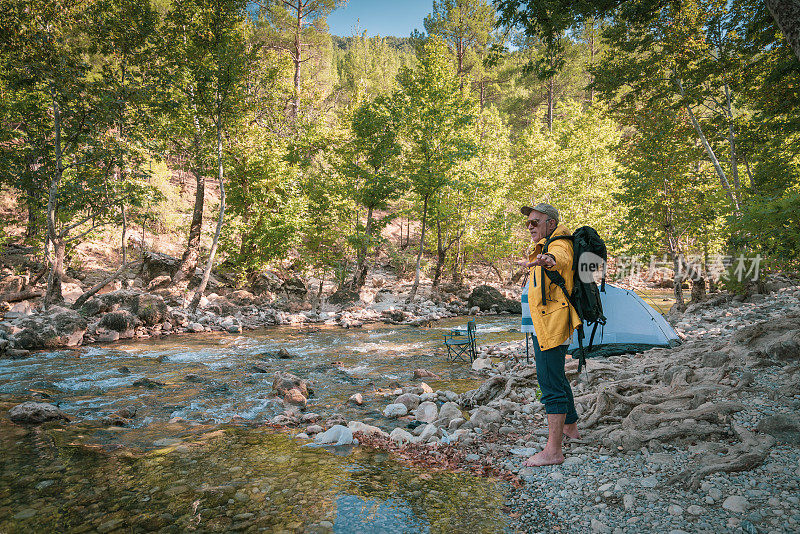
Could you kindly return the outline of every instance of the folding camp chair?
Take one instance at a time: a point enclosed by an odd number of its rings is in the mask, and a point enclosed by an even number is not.
[[[474,318],[467,323],[467,330],[459,329],[455,329],[449,334],[445,334],[444,341],[448,351],[448,361],[453,362],[457,360],[467,361],[465,356],[469,356],[469,361],[472,362],[477,357],[475,336],[476,328]]]

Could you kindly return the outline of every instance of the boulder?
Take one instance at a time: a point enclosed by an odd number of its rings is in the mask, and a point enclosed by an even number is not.
[[[758,423],[757,431],[768,434],[774,437],[779,441],[794,446],[800,446],[800,417],[793,414],[775,414],[777,415],[767,416]]]
[[[145,377],[141,379],[134,381],[132,385],[134,387],[143,387],[149,389],[153,389],[163,387],[164,383]]]
[[[356,393],[349,398],[349,402],[359,406],[363,405],[363,397],[360,393]]]
[[[14,406],[9,410],[8,415],[13,422],[21,424],[39,424],[50,421],[70,421],[65,413],[55,406],[47,403],[31,402],[30,401]]]
[[[394,403],[386,406],[383,412],[383,415],[388,418],[393,418],[400,417],[404,416],[408,414],[408,409],[405,404],[399,403]]]
[[[441,407],[438,414],[437,423],[440,426],[448,427],[451,421],[458,418],[463,418],[463,415],[459,406],[459,405],[454,402],[446,402]]]
[[[436,435],[439,429],[433,424],[426,424],[423,428],[419,435],[419,442],[423,443],[427,442],[430,438]]]
[[[420,403],[420,396],[412,393],[405,393],[396,398],[394,403],[399,403],[405,405],[408,411],[414,410],[418,407]]]
[[[418,368],[413,371],[413,379],[426,378],[431,378],[436,380],[440,380],[440,377],[436,374],[432,372],[425,369]]]
[[[86,321],[78,312],[54,306],[47,315],[39,316],[32,316],[23,320],[19,326],[20,330],[12,337],[16,348],[31,350],[45,348],[54,348],[79,346],[82,342],[88,326]]]
[[[352,430],[353,434],[359,432],[368,436],[378,436],[388,438],[390,434],[388,434],[378,427],[366,424],[362,422],[356,421],[350,421],[347,426]]]
[[[328,297],[327,301],[331,304],[340,305],[351,304],[360,300],[360,294],[358,291],[350,289],[348,285],[343,284],[331,295]]]
[[[136,296],[131,303],[131,310],[145,326],[152,326],[161,323],[166,319],[168,311],[166,304],[161,296],[143,293]]]
[[[401,428],[396,428],[389,434],[389,438],[399,446],[403,446],[404,444],[417,442],[417,439],[412,434],[405,430]]]
[[[24,300],[26,301],[15,302],[11,307],[7,313],[6,311],[4,318],[7,319],[11,319],[32,316],[36,309],[36,307],[32,300]]]
[[[427,423],[431,423],[437,419],[438,414],[438,410],[436,404],[432,402],[428,401],[420,404],[415,411],[415,419],[419,421]]]
[[[468,308],[476,306],[483,311],[488,311],[495,305],[498,312],[504,311],[517,314],[521,313],[521,303],[517,301],[505,298],[496,288],[486,285],[482,285],[474,288],[468,299]]]
[[[313,386],[311,382],[300,378],[290,373],[283,371],[277,371],[274,376],[272,387],[275,395],[282,397],[291,389],[296,389],[305,397],[309,397],[313,392]]]
[[[142,272],[148,281],[152,280],[160,276],[169,276],[171,279],[179,269],[180,259],[161,253],[150,251],[144,251],[143,258]]]
[[[124,309],[107,313],[101,317],[100,326],[108,330],[112,330],[120,333],[134,330],[140,323],[139,319],[129,311]]]
[[[340,425],[334,425],[331,428],[315,437],[314,442],[319,445],[332,445],[336,446],[351,445],[358,445],[358,440],[354,438],[352,430],[346,426]]]
[[[503,419],[499,411],[493,408],[486,406],[480,406],[471,413],[470,421],[474,427],[481,428],[485,430],[489,430],[499,428],[503,421]]]
[[[152,291],[168,287],[171,283],[172,277],[168,275],[160,275],[162,276],[157,276],[151,280],[147,286],[147,291]]]
[[[492,370],[492,363],[491,359],[487,357],[488,358],[477,358],[472,362],[471,366],[472,370],[479,372],[486,370]]]
[[[307,399],[298,388],[291,388],[284,394],[283,398],[284,402],[288,405],[293,406],[305,407],[307,403]]]

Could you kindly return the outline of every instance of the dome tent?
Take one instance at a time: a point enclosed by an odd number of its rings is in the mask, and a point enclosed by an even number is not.
[[[606,356],[640,352],[656,347],[669,347],[681,344],[676,332],[660,313],[650,306],[637,293],[606,283],[605,291],[600,293],[604,314],[607,320],[605,325],[598,325],[591,350],[587,352],[587,357]],[[572,340],[567,352],[575,357],[580,350],[576,334]],[[585,337],[583,342],[584,348],[588,347],[593,325],[584,328]]]

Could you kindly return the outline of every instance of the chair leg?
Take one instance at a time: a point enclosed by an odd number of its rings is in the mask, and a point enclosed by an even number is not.
[[[526,352],[526,363],[530,363],[529,356],[529,348],[528,343],[529,333],[526,332],[525,336],[526,344],[525,342]]]

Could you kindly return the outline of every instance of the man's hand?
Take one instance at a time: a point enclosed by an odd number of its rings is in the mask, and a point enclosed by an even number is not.
[[[517,264],[525,268],[528,268],[538,266],[542,266],[546,268],[550,268],[555,266],[556,262],[554,258],[549,254],[539,254],[534,261],[529,261],[525,260],[516,262]]]

